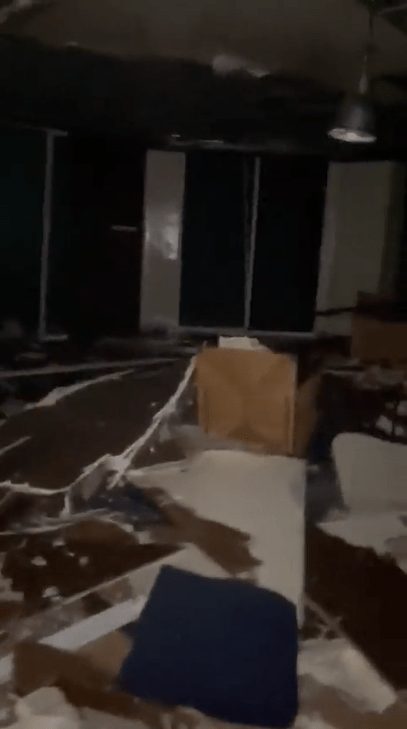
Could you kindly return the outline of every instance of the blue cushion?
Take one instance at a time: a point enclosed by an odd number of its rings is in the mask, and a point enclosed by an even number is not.
[[[172,705],[181,705],[193,707],[211,716],[227,721],[270,727],[288,727],[294,719],[297,711],[297,635],[296,612],[294,605],[280,595],[245,582],[205,578],[167,566],[162,568],[136,627],[134,646],[123,664],[119,679],[119,686],[138,697]]]

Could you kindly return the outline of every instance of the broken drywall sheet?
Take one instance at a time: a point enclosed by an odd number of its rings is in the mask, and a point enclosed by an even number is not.
[[[394,690],[386,681],[382,679],[361,653],[356,650],[344,637],[331,640],[314,639],[303,643],[298,659],[298,676],[310,675],[321,684],[334,687],[346,696],[357,709],[364,711],[371,711],[382,713],[396,702],[397,696]]]
[[[298,503],[299,494],[304,493],[305,465],[303,461],[281,456],[262,456],[230,450],[206,451],[182,466],[173,466],[155,472],[150,478],[152,484],[161,488],[170,495],[172,499],[195,511],[198,517],[223,524],[250,536],[249,550],[252,557],[262,563],[255,570],[259,585],[277,591],[292,601],[300,609],[302,601],[304,573],[304,504]]]
[[[119,628],[136,620],[140,615],[147,601],[147,597],[141,596],[119,603],[90,617],[84,619],[52,635],[40,640],[41,644],[64,650],[74,651],[91,642]],[[13,654],[9,654],[0,659],[0,684],[10,680],[12,674],[13,662]]]
[[[352,512],[393,511],[407,509],[407,493],[406,484],[407,462],[407,445],[387,441],[360,433],[342,433],[334,438],[332,445],[333,457],[344,501]]]
[[[379,555],[391,555],[403,571],[407,572],[407,524],[402,521],[403,513],[397,512],[393,513],[373,514],[364,515],[360,514],[351,514],[343,518],[318,525],[327,533],[340,538],[354,546],[361,547],[370,547]]]

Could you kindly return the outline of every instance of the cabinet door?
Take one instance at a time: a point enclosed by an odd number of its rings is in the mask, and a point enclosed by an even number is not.
[[[325,158],[304,156],[263,156],[261,162],[260,185],[250,325],[253,330],[298,332],[310,332],[313,327],[318,276],[327,168]]]
[[[182,325],[209,327],[242,327],[244,323],[245,279],[245,247],[247,232],[247,178],[244,155],[235,153],[204,152],[190,152],[187,157],[183,222],[180,321]]]
[[[7,318],[17,319],[26,329],[36,330],[39,312],[40,269],[42,237],[42,210],[44,190],[45,158],[45,135],[39,131],[0,129],[0,316],[0,320]]]

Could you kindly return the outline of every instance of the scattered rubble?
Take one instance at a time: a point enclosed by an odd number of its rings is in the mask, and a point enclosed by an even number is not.
[[[259,385],[258,407],[250,414],[249,434],[257,433],[266,451],[282,443],[291,455],[299,427],[306,436],[301,440],[310,468],[291,457],[281,459],[298,467],[298,480],[286,486],[287,520],[279,497],[279,476],[272,465],[279,456],[253,454],[244,413],[235,418],[235,429],[222,421],[224,429],[206,428],[200,379],[196,377],[196,360],[167,363],[160,373],[152,367],[145,381],[132,370],[104,375],[93,380],[63,383],[40,397],[38,403],[10,417],[0,431],[0,548],[4,556],[0,589],[0,617],[4,634],[0,635],[0,676],[9,677],[17,635],[51,643],[57,634],[67,649],[104,632],[121,631],[118,646],[131,634],[131,625],[115,623],[110,631],[105,612],[117,607],[113,614],[131,624],[139,614],[128,601],[146,600],[162,565],[171,564],[214,578],[239,577],[285,594],[284,579],[296,573],[298,585],[286,595],[298,606],[301,642],[298,666],[301,698],[297,729],[344,729],[331,722],[329,712],[315,708],[314,695],[334,696],[354,713],[354,726],[365,726],[363,717],[373,712],[378,729],[387,716],[402,715],[395,689],[407,689],[407,673],[402,665],[403,617],[400,607],[407,596],[407,527],[404,518],[403,469],[394,465],[396,449],[403,463],[407,448],[406,381],[404,370],[350,363],[354,369],[332,367],[322,374],[322,401],[315,407],[320,373],[311,368],[304,374],[300,362],[283,354],[290,376],[282,384],[292,403],[289,425],[277,414],[284,411],[277,402],[283,388],[275,388],[267,408]],[[327,462],[339,479],[345,509],[337,520],[307,526],[305,593],[332,621],[318,623],[315,637],[302,638],[310,627],[309,613],[302,610],[305,479],[320,474]],[[105,706],[100,725],[110,727],[109,709],[117,698],[123,717],[149,727],[177,726],[178,718],[189,726],[210,725],[218,729],[222,722],[182,709],[147,708],[116,694],[99,674],[98,685],[80,687],[87,706],[96,711]],[[63,701],[81,714],[77,689],[66,678],[62,680]],[[227,389],[218,386],[212,404],[219,416],[227,399]],[[199,426],[189,406],[197,385],[201,422]],[[267,357],[270,353],[248,342],[245,357]],[[235,341],[225,356],[240,358],[240,343]],[[357,460],[337,444],[354,442]],[[314,386],[304,389],[304,409],[297,395],[303,384],[312,380]],[[39,688],[47,685],[50,673],[38,671]],[[364,478],[359,469],[365,461],[375,465]],[[361,458],[361,447],[368,443],[372,457]],[[22,681],[21,651],[17,663],[17,683]],[[265,463],[264,478],[250,465]],[[309,695],[303,692],[311,680],[315,685]],[[60,624],[50,636],[50,626],[60,619]],[[270,441],[270,412],[275,430]],[[384,593],[393,605],[382,605]],[[240,463],[230,475],[233,462]],[[395,630],[398,641],[390,642]]]

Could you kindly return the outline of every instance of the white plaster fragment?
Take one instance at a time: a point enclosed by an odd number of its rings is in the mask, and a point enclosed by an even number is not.
[[[30,409],[40,407],[48,407],[53,406],[62,399],[80,390],[99,383],[111,380],[119,379],[125,375],[129,374],[135,370],[132,368],[124,371],[106,374],[99,377],[84,381],[81,381],[68,386],[56,388],[46,395],[43,399],[32,405],[28,405],[26,409]]]
[[[138,543],[142,545],[153,543],[155,542],[155,539],[154,539],[149,531],[141,531],[143,532],[138,532],[137,535]]]
[[[383,431],[387,434],[392,434],[393,430],[393,422],[385,415],[380,415],[380,416],[376,422],[376,427]]]
[[[349,514],[335,521],[331,521],[320,524],[321,528],[327,533],[340,538],[354,546],[372,548],[379,556],[391,553],[401,568],[404,569],[407,552],[401,552],[393,551],[392,546],[396,544],[399,539],[403,538],[407,540],[407,527],[401,520],[402,512],[389,512],[380,514]]]
[[[79,563],[81,567],[84,567],[88,565],[89,563],[89,557],[87,556],[81,556],[79,560]]]
[[[220,336],[218,342],[218,347],[224,349],[224,348],[229,349],[247,350],[252,351],[271,351],[264,345],[262,345],[258,339],[253,337],[241,336],[230,337],[224,336]]]
[[[21,493],[30,495],[51,496],[60,493],[64,493],[69,490],[70,486],[62,488],[63,489],[53,490],[37,487],[33,487],[28,483],[14,483],[9,480],[0,482],[0,488],[6,488],[17,493]]]
[[[80,729],[81,725],[80,715],[76,709],[66,701],[64,694],[58,689],[54,687],[44,687],[22,698],[18,698],[15,707],[15,711],[18,721],[17,723],[13,725],[13,729]]]
[[[42,596],[42,597],[47,598],[53,599],[60,598],[60,594],[58,589],[54,586],[50,586],[43,591]]]
[[[12,586],[12,579],[0,574],[0,599],[5,601],[22,602],[24,598],[24,592],[14,590]]]
[[[319,714],[315,714],[309,715],[300,714],[297,718],[294,725],[294,729],[336,729],[330,724],[329,724],[322,719]]]
[[[396,702],[397,698],[396,694],[392,687],[383,679],[378,674],[362,654],[343,638],[332,640],[322,640],[318,639],[306,641],[303,645],[298,658],[298,674],[311,676],[321,684],[334,687],[347,696],[355,706],[361,710],[382,713]]]
[[[65,495],[64,500],[64,505],[61,511],[59,516],[62,518],[66,518],[70,516],[71,514],[71,506],[70,495],[70,491],[68,490]]]
[[[0,457],[11,450],[26,442],[32,438],[28,435],[23,437],[0,449]],[[1,483],[0,486],[2,485]]]
[[[407,470],[407,444],[390,442],[361,433],[341,433],[333,439],[332,449],[335,465],[343,497],[346,504],[354,513],[380,512],[407,509],[407,493],[405,477]]]
[[[46,566],[47,564],[46,560],[41,556],[39,555],[35,557],[30,561],[36,566],[40,566],[38,567]]]

